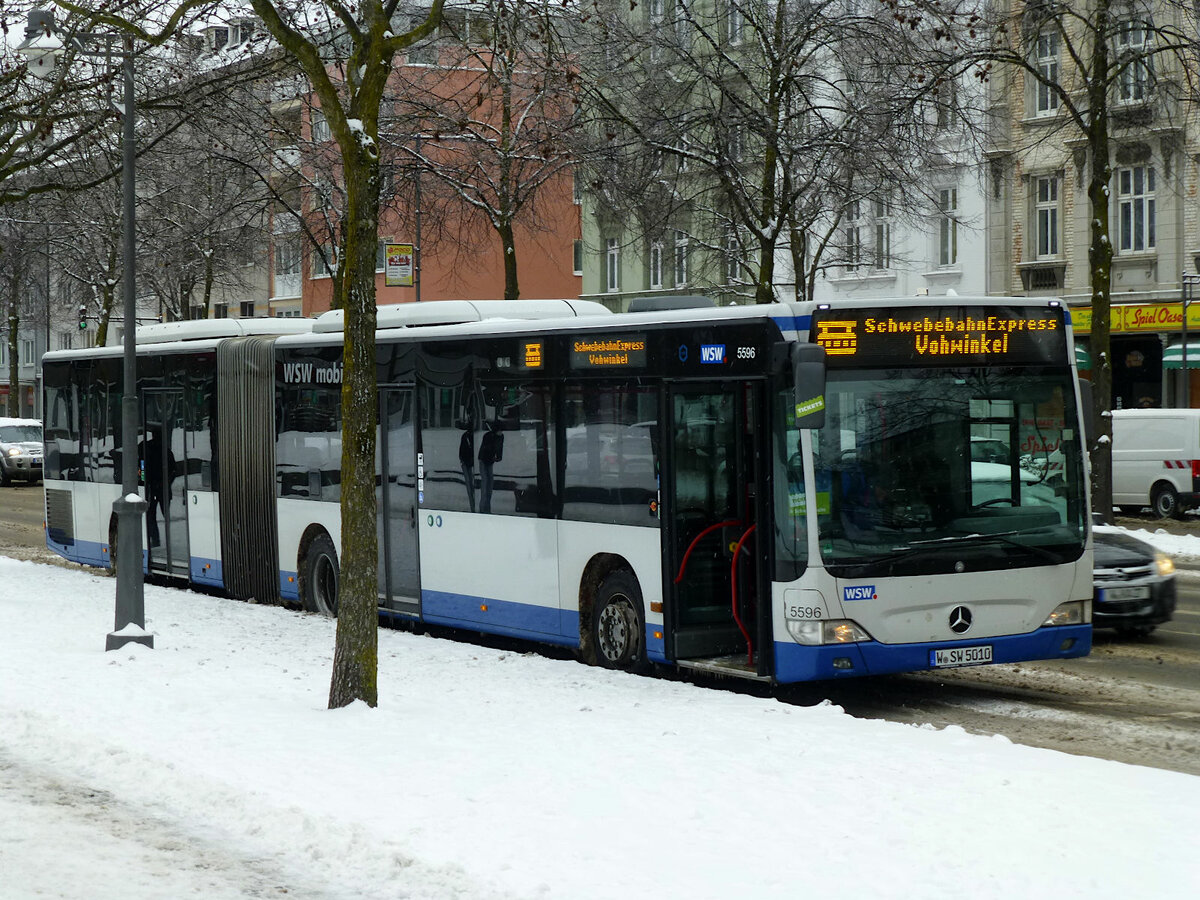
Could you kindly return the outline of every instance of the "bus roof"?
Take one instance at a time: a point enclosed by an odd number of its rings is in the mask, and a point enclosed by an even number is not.
[[[376,315],[376,330],[411,327],[422,327],[503,319],[522,320],[564,318],[611,314],[608,308],[597,302],[571,299],[507,300],[452,300],[379,306]],[[344,310],[334,310],[318,316],[311,330],[315,333],[336,333],[344,331]]]
[[[139,326],[136,331],[136,344],[166,343],[180,341],[205,340],[254,335],[277,335],[310,332],[313,326],[312,320],[301,318],[262,317],[241,319],[225,318],[168,322]]]

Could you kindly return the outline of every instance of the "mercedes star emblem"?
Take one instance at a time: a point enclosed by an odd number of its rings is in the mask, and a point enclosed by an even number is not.
[[[972,621],[972,613],[966,606],[959,606],[952,610],[949,617],[949,626],[952,631],[957,634],[965,633],[971,627]]]

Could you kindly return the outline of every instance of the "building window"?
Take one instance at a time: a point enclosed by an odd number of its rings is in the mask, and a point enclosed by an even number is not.
[[[1150,24],[1142,20],[1132,18],[1121,21],[1117,26],[1116,47],[1117,64],[1122,67],[1118,76],[1118,99],[1123,102],[1136,102],[1144,100],[1148,95],[1153,75],[1152,60],[1149,54],[1148,37]]]
[[[241,301],[239,315],[243,318],[250,318],[254,316],[255,312],[255,302],[251,300],[247,301]]]
[[[663,244],[659,241],[655,241],[650,245],[649,262],[649,287],[652,289],[661,289],[663,286]]]
[[[674,287],[681,287],[686,286],[688,279],[688,255],[689,251],[687,234],[682,231],[675,231],[674,242]]]
[[[35,362],[34,340],[21,340],[21,365],[26,366],[32,366]]]
[[[392,238],[384,238],[377,242],[375,266],[376,272],[382,272],[386,271],[386,245],[393,242]]]
[[[332,276],[332,268],[337,262],[337,248],[328,243],[317,249],[310,250],[312,277]]]
[[[681,136],[676,147],[677,169],[678,173],[683,173],[687,171],[689,166],[689,160],[688,155],[691,144],[689,136],[686,131]]]
[[[582,205],[582,195],[583,191],[582,182],[578,169],[572,169],[572,197],[574,205]]]
[[[1060,39],[1057,31],[1047,31],[1039,34],[1036,40],[1035,63],[1038,75],[1035,88],[1035,112],[1039,115],[1048,115],[1056,112],[1059,105],[1059,96],[1050,86],[1058,84],[1059,77],[1059,55]]]
[[[57,334],[56,342],[58,350],[67,350],[72,349],[73,343],[73,336],[71,332],[61,332]],[[2,354],[0,354],[0,361],[2,361]]]
[[[275,247],[275,276],[300,274],[300,250],[298,237],[294,236],[286,237],[277,237]]]
[[[691,24],[686,0],[675,0],[674,33],[677,43],[681,46],[685,46],[690,42],[691,32]]]
[[[215,26],[208,29],[208,47],[211,52],[216,52],[225,48],[229,41],[229,31],[228,27],[220,26]]]
[[[933,94],[933,101],[935,105],[935,125],[943,128],[951,126],[954,122],[954,114],[958,104],[957,87],[957,81],[952,77],[948,76],[936,85]]]
[[[1037,258],[1057,257],[1059,253],[1059,184],[1056,175],[1036,178],[1035,234]]]
[[[328,142],[331,138],[331,132],[327,121],[323,113],[318,109],[314,108],[311,110],[310,121],[311,138],[313,142]]]
[[[433,35],[427,37],[418,45],[407,49],[407,62],[412,65],[436,65],[438,61],[438,49],[436,45],[436,30]],[[424,21],[423,17],[412,16],[409,20],[409,30],[419,27]]]
[[[223,302],[219,302],[214,305],[213,314],[213,318],[218,319],[228,318],[228,303]]]
[[[881,270],[890,268],[891,262],[890,248],[891,228],[891,216],[892,212],[890,198],[873,200],[874,221],[873,226],[873,256],[874,268]]]
[[[583,274],[583,241],[579,239],[573,240],[573,274],[578,276]]]
[[[202,304],[191,304],[189,307],[189,319],[194,320],[199,320],[207,318],[206,313],[206,307]]]
[[[938,262],[939,266],[945,267],[957,265],[957,188],[940,189],[938,202],[939,210],[939,241]]]
[[[730,0],[727,15],[728,41],[731,46],[735,46],[740,44],[742,39],[744,23],[744,17],[739,5],[739,0]]]
[[[726,227],[725,244],[725,276],[727,285],[740,283],[742,274],[741,258],[742,250],[737,226],[729,223]]]
[[[619,291],[619,246],[616,238],[607,238],[606,243],[606,292],[615,292]]]
[[[851,272],[856,271],[862,260],[862,235],[861,206],[860,201],[854,200],[847,207],[845,215],[846,225],[844,234],[845,254],[844,271]]]
[[[730,160],[735,163],[740,163],[744,157],[744,131],[741,126],[735,125],[730,127],[729,140],[729,146],[728,151]]]
[[[1138,167],[1117,170],[1119,231],[1119,247],[1121,251],[1139,252],[1153,249],[1156,245],[1155,224],[1155,172],[1153,167]]]

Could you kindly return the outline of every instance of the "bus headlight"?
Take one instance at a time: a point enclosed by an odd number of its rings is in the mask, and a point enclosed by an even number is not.
[[[1175,574],[1175,567],[1172,558],[1161,552],[1156,552],[1155,557],[1155,561],[1158,574],[1165,577]]]
[[[804,645],[816,645],[848,643],[871,640],[870,636],[854,621],[846,619],[836,620],[805,620],[801,621],[787,620],[786,627],[793,640]]]
[[[1043,624],[1047,626],[1057,626],[1086,624],[1091,622],[1091,600],[1085,601],[1072,601],[1058,605]]]

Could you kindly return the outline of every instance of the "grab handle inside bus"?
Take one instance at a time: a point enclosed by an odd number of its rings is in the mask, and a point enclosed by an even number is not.
[[[791,360],[793,372],[795,404],[795,427],[814,429],[823,427],[825,418],[825,394],[826,380],[825,349],[819,345],[808,343],[796,343],[791,345]]]

